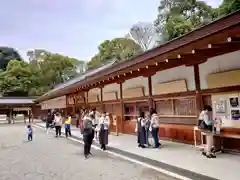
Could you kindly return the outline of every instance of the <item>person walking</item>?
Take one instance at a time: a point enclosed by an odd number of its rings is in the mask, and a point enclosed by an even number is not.
[[[63,119],[62,118],[61,114],[58,112],[57,112],[55,116],[54,121],[55,125],[56,137],[60,137],[61,135],[61,128]]]
[[[86,115],[84,118],[83,129],[83,133],[84,149],[84,155],[86,160],[89,156],[90,155],[92,155],[91,152],[90,153],[93,137],[94,132],[93,129],[93,125],[92,121],[93,117],[90,117]],[[92,114],[91,116],[93,116]]]
[[[140,112],[140,114],[137,120],[136,126],[137,136],[138,147],[145,148],[146,140],[146,136],[145,123],[146,119],[145,121],[145,116],[144,112]]]
[[[106,113],[105,111],[102,115],[101,119],[100,117],[99,125],[100,129],[99,127],[99,142],[101,146],[102,151],[103,150],[106,150],[106,146],[108,143],[108,137],[109,131],[108,133],[109,124],[109,120],[110,122],[108,115],[107,117]]]
[[[28,130],[28,141],[32,141],[33,137],[33,130],[30,124],[27,126]]]
[[[151,119],[150,129],[152,133],[152,136],[154,140],[154,148],[160,148],[158,147],[162,144],[159,143],[158,131],[159,133],[159,121],[160,121],[158,116],[156,110],[152,108],[150,111]]]

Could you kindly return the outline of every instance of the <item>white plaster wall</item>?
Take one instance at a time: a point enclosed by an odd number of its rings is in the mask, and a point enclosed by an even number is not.
[[[201,89],[206,89],[208,88],[207,81],[207,76],[214,73],[227,71],[240,68],[240,50],[238,51],[237,51],[219,56],[218,56],[208,59],[208,61],[204,63],[199,65],[200,81]]]
[[[149,93],[147,92],[149,91],[148,84],[148,78],[144,77],[139,77],[135,78],[128,80],[123,83],[123,90],[125,89],[137,87],[144,87],[145,96],[148,96]]]
[[[100,96],[100,92],[101,92],[100,88],[92,88],[94,89],[90,89],[88,93],[89,94],[96,94]]]
[[[180,66],[178,67],[177,67],[169,69],[162,71],[157,72],[152,78],[153,94],[155,94],[154,89],[154,84],[157,84],[172,81],[176,80],[180,80],[185,79],[186,81],[188,90],[195,90],[196,88],[195,83],[194,72],[194,68],[192,67]]]
[[[117,92],[117,95],[119,99],[120,97],[120,85],[116,83],[112,84],[109,85],[105,86],[104,85],[103,91],[103,95],[104,97],[104,93],[109,92]]]

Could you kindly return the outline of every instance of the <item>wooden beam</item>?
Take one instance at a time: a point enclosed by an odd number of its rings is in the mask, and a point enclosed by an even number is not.
[[[122,85],[124,84],[120,83],[119,85],[120,91],[120,120],[121,118],[119,125],[120,123],[120,132],[123,132],[124,128],[124,108],[123,93],[123,86]]]
[[[103,100],[103,87],[100,87],[100,97],[101,109],[103,113],[105,110]]]
[[[149,98],[149,102],[148,100],[149,104],[149,108],[153,108],[153,104],[152,91],[152,76],[149,76],[148,79],[148,87],[149,93],[148,91],[149,96],[148,94]]]
[[[202,97],[199,93],[201,89],[200,84],[200,78],[199,69],[199,65],[197,64],[198,65],[194,65],[194,76],[196,91],[196,108],[197,112],[196,110],[197,114],[199,114],[201,112],[203,103],[202,98]]]

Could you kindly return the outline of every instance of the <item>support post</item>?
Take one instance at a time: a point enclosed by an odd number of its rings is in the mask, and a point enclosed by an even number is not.
[[[202,99],[202,95],[200,94],[199,93],[201,89],[200,84],[200,80],[199,69],[199,65],[197,64],[195,65],[194,66],[194,75],[196,90],[196,111],[197,115],[200,113],[203,105]]]
[[[149,105],[149,109],[152,108],[154,108],[154,103],[152,93],[152,76],[148,76],[148,87],[149,93],[148,91],[149,96],[148,101]]]
[[[100,87],[100,97],[101,109],[103,113],[105,110],[104,104],[103,101],[103,87],[104,86]]]
[[[120,95],[120,123],[118,119],[117,121],[117,124],[120,124],[120,127],[119,125],[120,129],[120,133],[121,131],[123,134],[124,130],[124,108],[123,93],[123,81],[121,81],[120,83],[119,81]],[[118,127],[117,129],[119,129]]]
[[[8,123],[11,124],[12,122],[12,118],[13,120],[12,116],[13,118],[12,113],[12,109],[10,108],[9,116]]]

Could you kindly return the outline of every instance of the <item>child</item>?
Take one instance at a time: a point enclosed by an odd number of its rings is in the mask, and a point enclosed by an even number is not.
[[[65,133],[67,139],[68,135],[71,136],[71,116],[69,116],[67,120],[65,122]]]
[[[28,130],[28,141],[32,141],[32,137],[33,131],[31,125],[29,125],[27,126]]]

